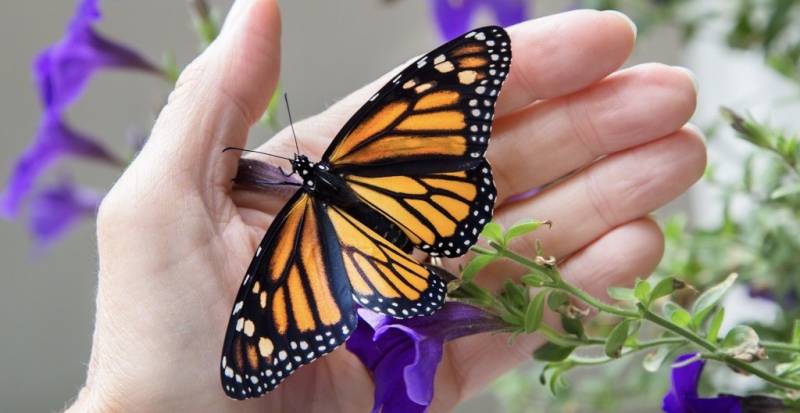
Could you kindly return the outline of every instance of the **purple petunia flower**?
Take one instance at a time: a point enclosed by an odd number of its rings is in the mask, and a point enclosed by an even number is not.
[[[699,359],[672,369],[672,387],[663,399],[662,409],[668,413],[742,413],[741,399],[737,396],[727,395],[720,395],[714,398],[703,398],[699,397],[697,389],[705,361]],[[695,357],[697,354],[683,354],[676,359],[676,363],[683,363]]]
[[[100,19],[99,0],[82,0],[78,4],[74,15],[63,38],[42,52],[37,59],[33,68],[44,110],[37,135],[31,145],[20,155],[12,172],[11,178],[0,201],[0,215],[9,218],[16,216],[25,197],[33,188],[37,178],[64,155],[76,155],[117,163],[117,159],[99,143],[89,137],[78,133],[68,127],[63,117],[64,112],[80,95],[91,75],[99,69],[112,67],[142,70],[155,73],[161,73],[157,68],[131,49],[107,39],[95,32],[92,25]]]
[[[32,200],[29,224],[31,232],[40,248],[45,248],[62,237],[81,218],[94,216],[102,198],[101,194],[91,189],[77,187],[69,179],[63,179],[61,182],[35,195]]]
[[[40,128],[34,141],[19,157],[13,169],[10,181],[0,199],[0,215],[8,218],[15,217],[24,198],[33,188],[36,178],[57,160],[66,155],[71,155],[92,158],[116,164],[121,162],[94,139],[70,129],[58,116],[46,112],[43,118]]]
[[[390,413],[395,412],[425,412],[432,401],[435,373],[442,358],[444,342],[457,338],[502,329],[505,325],[500,319],[476,307],[450,302],[434,315],[401,320],[381,315],[366,309],[358,309],[359,324],[347,343],[347,348],[356,355],[372,373],[375,384],[374,406],[372,412]]]
[[[500,25],[507,26],[515,24],[525,20],[528,15],[527,0],[431,0],[431,5],[433,9],[435,19],[442,35],[446,39],[451,39],[471,29],[473,16],[482,8],[490,9]]]
[[[160,74],[159,69],[133,50],[97,34],[92,25],[101,18],[99,7],[99,0],[82,0],[78,5],[75,15],[70,23],[63,38],[43,51],[38,57],[33,68],[42,101],[46,111],[61,112],[79,97],[91,75],[98,69],[111,67],[143,70]]]

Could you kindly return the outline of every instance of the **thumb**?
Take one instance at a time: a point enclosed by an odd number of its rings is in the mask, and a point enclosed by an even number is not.
[[[276,0],[237,0],[231,10],[219,36],[201,55],[184,70],[153,128],[150,139],[132,167],[142,164],[149,170],[180,180],[181,185],[187,179],[202,187],[212,184],[228,183],[236,171],[238,155],[221,152],[225,146],[245,146],[249,128],[257,121],[266,109],[279,77],[280,57],[280,16]]]

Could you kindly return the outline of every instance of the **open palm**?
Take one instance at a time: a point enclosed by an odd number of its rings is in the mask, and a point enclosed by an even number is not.
[[[217,41],[186,69],[143,150],[102,203],[98,223],[100,269],[96,327],[87,383],[74,407],[118,411],[366,411],[372,406],[372,378],[356,358],[342,348],[296,373],[276,391],[259,399],[240,402],[227,399],[220,386],[218,369],[220,352],[232,301],[257,244],[287,196],[234,190],[231,185],[238,161],[235,154],[220,152],[226,146],[245,146],[247,132],[264,110],[278,78],[280,23],[276,0],[237,0]],[[564,275],[594,294],[603,294],[609,284],[628,284],[634,277],[648,274],[660,260],[663,240],[658,227],[646,215],[683,193],[703,172],[706,153],[698,130],[686,124],[694,109],[696,94],[691,76],[686,70],[652,63],[617,71],[632,51],[636,31],[627,18],[614,12],[575,11],[528,22],[509,28],[515,61],[497,107],[493,138],[487,156],[493,165],[499,197],[495,219],[508,224],[527,217],[553,220],[554,230],[538,234],[548,252],[561,260]],[[437,376],[434,410],[447,410],[484,387],[490,380],[528,359],[531,350],[543,342],[538,336],[519,341],[510,349],[502,336],[481,335],[450,343]],[[296,124],[302,152],[317,160],[345,120],[389,78],[368,85],[320,115]],[[480,281],[491,287],[519,273],[517,268],[497,265],[484,272]],[[294,153],[292,137],[285,130],[260,149],[281,154]],[[513,195],[556,182],[533,198],[513,203],[503,202]],[[530,251],[533,239],[520,239],[514,247]],[[454,269],[458,260],[445,263]]]

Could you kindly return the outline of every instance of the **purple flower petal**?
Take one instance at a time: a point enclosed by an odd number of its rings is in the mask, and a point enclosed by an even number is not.
[[[527,2],[523,0],[487,0],[486,3],[488,3],[493,10],[496,17],[500,25],[506,27],[526,20],[528,15]]]
[[[702,372],[706,362],[700,359],[672,369],[672,387],[663,399],[662,410],[668,413],[741,413],[741,398],[736,396],[724,395],[713,398],[699,398],[697,389]],[[676,364],[685,362],[695,357],[697,354],[683,354],[676,359]]]
[[[691,398],[687,400],[689,408],[688,412],[695,413],[742,413],[741,401],[739,397],[735,396],[719,396],[714,398]]]
[[[498,318],[476,307],[457,303],[448,303],[434,315],[401,320],[378,314],[366,309],[358,310],[360,321],[355,331],[347,343],[347,348],[359,357],[366,367],[372,371],[376,386],[373,412],[425,412],[433,398],[433,388],[436,371],[442,358],[444,342],[464,336],[502,329],[504,325]]]
[[[83,217],[93,217],[102,199],[101,195],[97,192],[89,189],[76,187],[71,181],[65,179],[53,187],[48,188],[34,196],[31,204],[30,223],[30,230],[34,237],[39,248],[45,248],[61,237]]]
[[[119,160],[93,139],[71,129],[58,117],[49,113],[44,116],[35,140],[19,157],[13,169],[10,180],[0,200],[0,215],[9,218],[16,216],[25,197],[33,188],[36,179],[56,161],[68,154],[101,160],[110,163],[119,164]]]
[[[157,68],[136,52],[131,49],[107,39],[94,31],[92,24],[101,17],[97,0],[83,0],[78,6],[75,15],[69,25],[63,38],[43,51],[34,62],[34,72],[42,101],[46,110],[61,112],[79,97],[91,75],[98,69],[113,67],[159,72]]]
[[[509,26],[525,20],[529,14],[526,0],[431,0],[431,5],[436,22],[443,38],[448,39],[454,38],[469,30],[472,26],[472,20],[475,13],[482,8],[489,8],[501,26]]]

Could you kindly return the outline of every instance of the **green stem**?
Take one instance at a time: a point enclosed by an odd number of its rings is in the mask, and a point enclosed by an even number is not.
[[[579,288],[562,281],[560,274],[556,268],[544,267],[529,259],[514,252],[506,247],[496,243],[492,242],[491,246],[495,248],[501,255],[534,271],[544,272],[550,279],[559,280],[549,287],[561,289],[570,293],[591,306],[596,308],[601,311],[627,318],[640,318],[640,313],[622,308],[605,303]]]
[[[800,382],[788,380],[773,375],[758,368],[751,364],[734,358],[728,355],[715,353],[703,353],[702,358],[716,360],[727,364],[737,369],[754,375],[770,383],[780,387],[796,390],[800,390]]]
[[[788,343],[763,340],[758,343],[761,345],[768,351],[777,352],[796,353],[800,353],[800,345],[796,345]]]
[[[660,316],[652,312],[641,304],[639,304],[639,308],[645,319],[654,323],[676,334],[681,336],[707,350],[715,353],[717,350],[716,346],[702,337],[687,329],[683,328]]]
[[[594,345],[603,345],[606,340],[599,338],[588,338],[582,339],[574,337],[565,336],[548,325],[542,324],[537,331],[543,335],[549,341],[563,347],[576,347]]]
[[[623,308],[608,304],[596,298],[579,288],[565,282],[561,282],[557,287],[570,293],[587,304],[601,311],[627,318],[640,318],[641,316],[637,311],[629,310]]]

